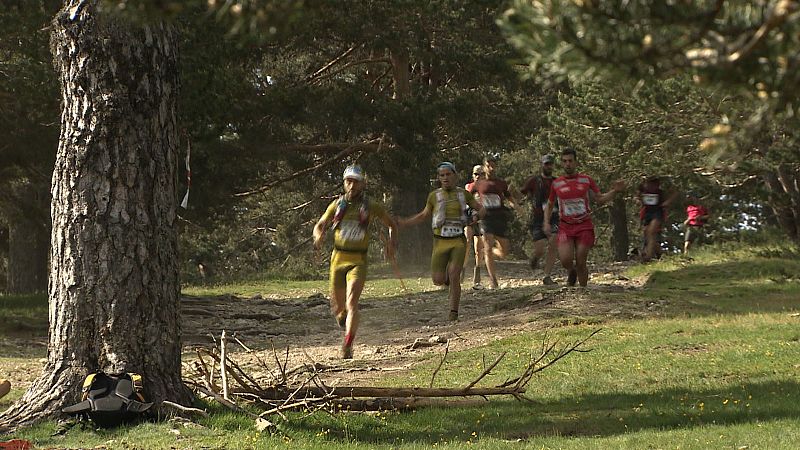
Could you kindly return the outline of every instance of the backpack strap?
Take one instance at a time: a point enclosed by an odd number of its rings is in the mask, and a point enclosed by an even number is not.
[[[436,206],[432,218],[432,228],[439,228],[444,224],[446,217],[446,204],[448,197],[447,192],[443,188],[439,188],[435,191],[436,201]],[[460,205],[460,219],[462,224],[465,225],[469,222],[467,215],[467,208],[465,191],[462,187],[455,188],[457,198]]]

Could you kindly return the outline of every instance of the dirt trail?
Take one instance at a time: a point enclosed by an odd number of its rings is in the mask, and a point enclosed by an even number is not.
[[[627,265],[616,264],[606,267],[606,272],[598,273],[595,267],[588,288],[566,288],[564,275],[554,277],[559,284],[551,287],[541,285],[541,271],[533,274],[524,260],[499,263],[501,289],[474,291],[468,283],[463,284],[460,320],[454,323],[447,320],[448,308],[446,291],[438,290],[381,299],[361,298],[361,325],[354,349],[355,360],[342,362],[337,356],[343,333],[331,316],[327,298],[321,294],[300,298],[273,299],[268,292],[254,298],[185,298],[183,304],[185,339],[187,347],[199,344],[208,345],[212,343],[211,334],[218,337],[224,327],[228,333],[233,332],[265,360],[273,361],[272,343],[282,356],[289,346],[289,367],[313,361],[330,366],[380,369],[409,367],[411,361],[428,352],[442,353],[446,341],[452,351],[479,346],[490,341],[528,330],[541,329],[556,322],[573,323],[576,318],[606,316],[643,316],[655,305],[651,302],[616,304],[603,299],[610,293],[640,288],[641,282],[629,280],[620,275]],[[248,365],[255,359],[239,351],[234,358]]]
[[[249,354],[236,345],[231,346],[234,360],[258,373],[256,356],[271,364],[274,360],[272,345],[283,357],[288,345],[289,368],[312,361],[340,369],[376,369],[369,372],[358,370],[331,373],[331,377],[339,380],[358,377],[358,384],[365,383],[385,370],[406,369],[421,356],[429,353],[442,354],[446,342],[452,351],[475,347],[519,332],[541,329],[561,323],[568,324],[590,317],[640,317],[653,314],[659,303],[644,298],[634,302],[613,302],[608,299],[616,293],[641,288],[641,282],[620,276],[627,264],[613,264],[600,269],[593,266],[589,288],[566,288],[564,273],[556,272],[557,286],[542,286],[541,271],[533,274],[524,260],[498,263],[502,289],[473,291],[469,282],[463,284],[460,320],[454,323],[447,320],[448,308],[446,290],[436,290],[387,298],[369,298],[368,294],[361,298],[361,325],[354,349],[355,360],[343,361],[337,357],[343,333],[331,316],[327,297],[320,293],[306,297],[288,298],[277,292],[265,292],[253,298],[223,297],[184,297],[182,301],[184,340],[187,358],[191,358],[195,347],[214,345],[214,337],[218,338],[224,328],[228,334],[232,333],[255,352]],[[15,389],[26,388],[39,374],[44,360],[23,356],[40,353],[33,348],[46,348],[46,336],[26,336],[7,343],[6,348],[27,349],[20,356],[10,367],[0,367],[4,377],[11,379]]]

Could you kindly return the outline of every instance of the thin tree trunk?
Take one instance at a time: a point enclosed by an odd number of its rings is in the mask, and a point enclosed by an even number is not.
[[[164,25],[132,27],[120,19],[101,13],[95,1],[67,0],[53,23],[52,49],[60,80],[63,105],[60,139],[52,182],[52,213],[51,266],[49,285],[50,321],[48,356],[42,375],[15,405],[0,416],[0,424],[23,424],[60,414],[61,408],[77,401],[84,376],[98,369],[109,373],[136,372],[143,375],[145,396],[156,403],[165,400],[186,404],[192,396],[181,380],[181,331],[179,319],[179,289],[175,225],[176,215],[177,136],[175,110],[178,85],[176,40],[173,31]]]
[[[392,72],[394,84],[394,99],[401,100],[409,98],[411,94],[410,71],[409,72],[410,57],[407,48],[395,47],[390,50],[390,58],[392,66]]]
[[[628,259],[628,252],[630,244],[628,230],[628,220],[626,208],[626,202],[622,196],[615,196],[615,197],[609,208],[609,219],[612,227],[611,244],[613,251],[615,261],[623,261]]]
[[[23,216],[18,216],[8,224],[9,242],[7,280],[7,292],[13,294],[24,294],[47,291],[47,266],[49,246],[49,239],[48,228],[37,221],[29,219]]]
[[[782,177],[777,169],[776,171],[768,172],[762,176],[769,190],[769,206],[772,210],[780,227],[789,238],[795,241],[800,240],[800,201],[793,201],[792,194],[786,190],[796,189],[797,183],[797,176],[792,177],[785,171]],[[791,178],[795,178],[793,184]]]

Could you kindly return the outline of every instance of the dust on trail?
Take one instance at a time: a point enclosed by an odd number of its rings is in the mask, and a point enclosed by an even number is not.
[[[343,333],[332,318],[326,293],[317,293],[307,297],[288,298],[280,292],[264,292],[252,299],[231,296],[182,298],[183,331],[186,360],[193,360],[196,346],[214,346],[223,329],[234,335],[253,351],[248,353],[235,343],[229,347],[234,361],[258,374],[263,374],[257,363],[258,357],[274,368],[274,347],[282,362],[288,349],[288,368],[314,362],[336,369],[330,375],[336,381],[344,380],[365,383],[385,370],[405,370],[427,353],[441,355],[447,342],[451,352],[474,347],[521,332],[539,330],[555,325],[576,323],[588,317],[641,317],[652,315],[659,306],[658,301],[641,298],[636,301],[616,302],[609,300],[615,293],[641,289],[642,280],[629,280],[621,275],[628,263],[590,268],[591,276],[588,288],[566,288],[564,273],[555,270],[556,286],[542,286],[541,271],[531,272],[526,261],[498,261],[501,289],[473,291],[470,283],[463,283],[459,322],[452,323],[447,320],[449,310],[446,290],[433,290],[387,298],[370,298],[366,290],[360,301],[361,324],[354,348],[354,360],[342,361],[338,356]],[[15,338],[2,347],[24,349],[17,358],[0,368],[0,373],[11,380],[15,389],[27,388],[41,372],[47,343],[46,335]]]
[[[223,328],[229,333],[233,333],[262,359],[270,364],[274,363],[273,344],[282,362],[288,345],[288,367],[313,362],[336,368],[391,370],[407,368],[421,356],[433,352],[441,355],[447,342],[451,351],[474,347],[520,332],[543,329],[561,321],[566,325],[584,317],[643,317],[658,304],[643,299],[639,302],[610,302],[606,299],[615,292],[640,289],[642,280],[629,280],[620,274],[629,264],[610,264],[602,274],[593,268],[588,288],[567,288],[564,274],[556,271],[557,286],[542,286],[541,271],[532,272],[525,261],[508,261],[497,264],[502,289],[474,291],[469,283],[463,283],[459,322],[447,321],[449,309],[446,290],[436,290],[387,298],[361,297],[361,323],[354,347],[354,361],[343,361],[338,358],[343,332],[332,318],[327,296],[320,293],[301,298],[269,298],[276,293],[265,292],[253,298],[218,297],[217,298],[183,298],[184,342],[188,348],[198,345],[214,345],[212,336],[219,338]],[[255,364],[256,356],[239,350],[232,358],[246,367]],[[371,376],[361,372],[351,378],[367,379]]]

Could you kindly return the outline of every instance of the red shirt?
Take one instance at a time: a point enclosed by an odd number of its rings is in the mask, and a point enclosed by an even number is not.
[[[592,226],[591,217],[591,210],[589,206],[589,191],[599,194],[601,192],[593,179],[587,175],[579,173],[571,177],[566,176],[562,176],[554,180],[551,186],[549,197],[549,201],[555,202],[557,198],[560,217],[561,222],[569,224],[581,224],[586,223]]]
[[[510,193],[508,189],[508,184],[503,180],[496,177],[491,179],[481,179],[474,183],[470,192],[479,194],[480,200],[482,204],[488,213],[504,210],[503,203],[504,198],[510,197]]]
[[[701,216],[708,215],[708,210],[704,206],[698,205],[688,205],[686,209],[690,226],[703,226],[705,221],[698,218]]]

